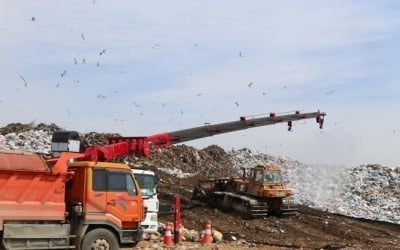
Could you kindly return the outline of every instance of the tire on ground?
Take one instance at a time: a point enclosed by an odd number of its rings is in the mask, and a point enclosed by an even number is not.
[[[87,233],[84,237],[82,244],[82,250],[100,249],[117,250],[119,249],[119,244],[117,239],[114,233],[109,230],[101,228],[97,228]]]

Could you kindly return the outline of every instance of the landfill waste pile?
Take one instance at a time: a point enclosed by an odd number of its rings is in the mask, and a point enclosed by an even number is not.
[[[179,145],[166,148],[154,150],[150,156],[151,157],[140,159],[134,159],[144,166],[152,167],[157,167],[157,169],[175,176],[181,178],[192,176],[202,176],[205,178],[223,177],[237,174],[236,170],[232,164],[231,157],[221,148],[215,145],[209,146],[200,150],[184,145]]]
[[[343,166],[313,165],[309,165],[293,160],[288,157],[276,157],[257,152],[253,152],[249,149],[243,149],[230,151],[231,158],[236,168],[243,167],[248,168],[257,165],[262,165],[274,163],[281,167],[282,171],[283,179],[288,187],[294,191],[293,199],[299,204],[349,216],[389,222],[400,224],[400,167],[393,169],[379,165],[363,165],[353,168],[347,168]]]
[[[243,167],[247,168],[259,165],[274,163],[281,167],[284,180],[287,186],[294,191],[294,199],[299,204],[331,212],[350,216],[389,222],[400,224],[400,167],[393,169],[378,165],[364,165],[353,168],[347,168],[343,166],[309,165],[293,160],[288,157],[275,157],[248,149],[232,150],[228,152],[217,146],[213,145],[200,150],[184,145],[179,145],[155,150],[150,157],[141,159],[131,159],[134,163],[149,167],[182,180],[189,178],[188,184],[193,185],[195,180],[233,176],[237,175],[239,169]],[[0,129],[0,149],[15,149],[48,154],[50,150],[51,135],[53,131],[61,129],[55,124],[46,125],[42,124],[37,125],[14,123]],[[92,132],[80,135],[86,145],[101,145],[107,143],[107,138],[118,134],[106,134]],[[175,181],[168,177],[170,184]],[[190,186],[185,189],[189,192]]]
[[[24,151],[35,152],[43,154],[49,154],[51,150],[51,136],[48,131],[40,130],[27,130],[19,133],[11,132],[4,135],[0,135],[0,149],[22,150]]]
[[[400,167],[393,169],[379,165],[362,165],[347,171],[342,189],[343,202],[347,202],[347,206],[338,206],[335,210],[339,213],[355,217],[367,218],[368,219],[391,222],[400,224]]]

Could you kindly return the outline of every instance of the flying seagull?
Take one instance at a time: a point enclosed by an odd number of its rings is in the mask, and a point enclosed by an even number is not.
[[[103,49],[99,54],[100,56],[104,54],[105,54],[106,50],[107,49]]]
[[[26,88],[28,84],[25,78],[21,75],[20,74],[20,78],[24,81],[24,87]]]

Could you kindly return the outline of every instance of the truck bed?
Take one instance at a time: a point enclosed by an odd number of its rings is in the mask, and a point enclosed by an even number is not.
[[[65,203],[65,183],[71,176],[67,171],[54,173],[47,165],[40,155],[10,151],[0,151],[0,230],[6,221],[27,220],[33,221],[44,220],[64,220],[66,208]]]

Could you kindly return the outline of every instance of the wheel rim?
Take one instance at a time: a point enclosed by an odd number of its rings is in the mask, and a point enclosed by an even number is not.
[[[109,242],[105,239],[103,238],[99,238],[92,242],[91,246],[91,250],[110,250],[110,246]]]

